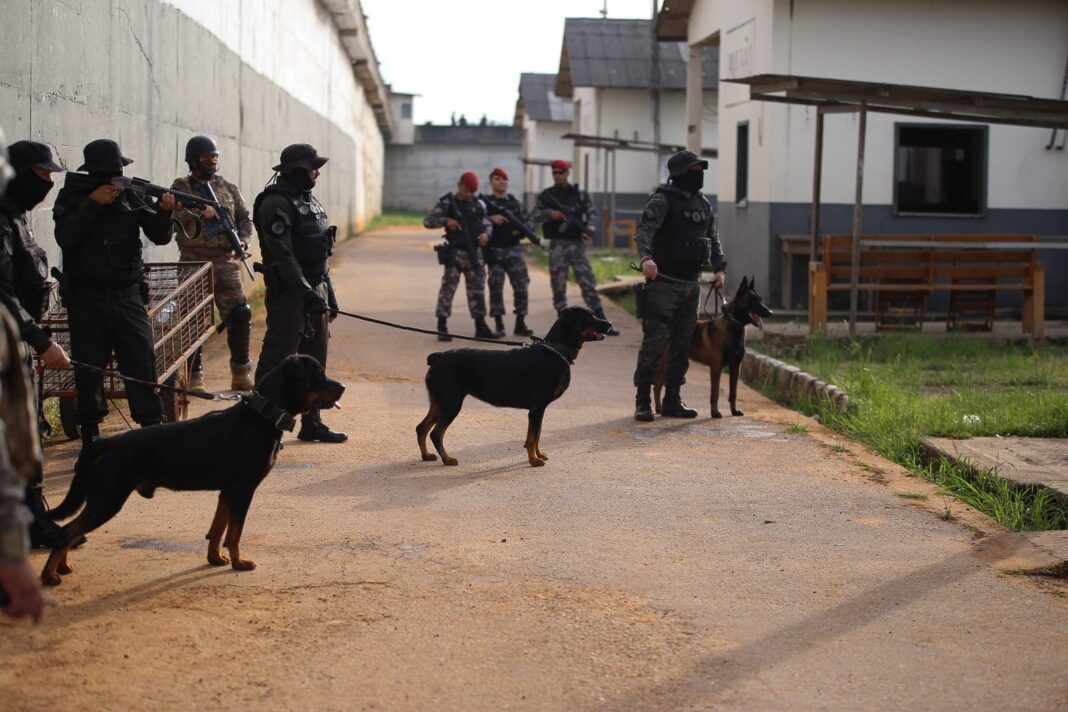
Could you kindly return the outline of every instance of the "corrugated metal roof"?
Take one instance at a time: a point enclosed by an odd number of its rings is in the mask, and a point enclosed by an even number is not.
[[[556,96],[554,89],[556,74],[548,74],[522,73],[520,80],[518,113],[524,112],[532,119],[537,121],[572,122],[572,101],[568,98]]]
[[[564,38],[559,71],[555,88],[557,94],[568,96],[575,86],[627,88],[653,88],[652,22],[648,20],[584,19],[570,18],[565,21]],[[659,87],[665,89],[685,89],[687,48],[684,42],[661,42],[659,44]],[[704,89],[717,89],[719,65],[718,45],[704,49]]]

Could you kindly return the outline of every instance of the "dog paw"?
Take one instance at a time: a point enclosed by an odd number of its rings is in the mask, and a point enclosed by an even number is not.
[[[741,411],[732,409],[731,413],[733,417],[734,416],[742,416],[745,414]]]
[[[48,586],[55,586],[60,584],[62,579],[59,575],[55,573],[49,574],[42,573],[41,577],[41,581],[43,585]]]
[[[238,571],[250,571],[255,569],[256,567],[255,563],[250,560],[236,559],[231,562],[232,569]]]
[[[548,461],[549,457],[548,455],[542,452],[538,452],[537,451],[536,456],[540,461]]]
[[[532,467],[542,467],[545,465],[545,461],[538,459],[530,459],[529,462]]]
[[[443,465],[448,466],[454,466],[458,465],[458,459],[450,457],[442,458]]]
[[[223,555],[216,553],[215,554],[209,553],[207,559],[209,564],[213,566],[224,566],[230,563],[230,559]]]
[[[57,572],[62,575],[68,575],[73,573],[73,569],[69,563],[63,562],[57,566]]]
[[[714,419],[718,419],[723,417],[721,413],[717,410],[713,410],[710,417]]]
[[[422,461],[426,462],[433,461],[437,461],[437,455],[430,453],[421,455]]]

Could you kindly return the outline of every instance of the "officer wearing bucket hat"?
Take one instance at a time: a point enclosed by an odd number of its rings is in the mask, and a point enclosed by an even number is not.
[[[690,343],[696,324],[700,290],[699,279],[704,266],[710,262],[714,271],[713,281],[719,288],[724,284],[726,263],[715,226],[711,205],[702,193],[704,173],[709,164],[690,151],[679,151],[668,160],[669,183],[658,188],[645,207],[635,238],[643,272],[647,280],[643,324],[643,338],[633,382],[637,389],[635,420],[650,421],[654,419],[651,407],[651,389],[657,380],[660,361],[664,356],[665,397],[661,414],[670,417],[693,418],[698,414],[682,402],[680,392],[689,364]]]
[[[60,293],[68,313],[72,358],[105,369],[113,352],[121,372],[137,379],[152,382],[157,380],[152,329],[147,316],[147,289],[142,251],[141,232],[155,245],[165,245],[171,240],[170,219],[178,205],[171,193],[165,193],[155,204],[147,203],[141,196],[112,183],[133,160],[124,156],[117,142],[100,138],[83,147],[84,164],[75,172],[68,173],[54,205],[55,237],[62,250],[64,273]],[[78,401],[76,417],[84,445],[99,436],[98,425],[109,411],[101,374],[82,368],[74,369]],[[143,426],[159,424],[165,420],[161,400],[152,388],[131,382],[126,387],[132,418]]]
[[[308,144],[292,144],[282,151],[279,164],[273,167],[278,178],[256,197],[253,208],[253,221],[258,235],[263,261],[267,317],[266,330],[255,376],[256,383],[288,356],[298,353],[313,356],[325,369],[327,362],[328,340],[328,324],[334,318],[328,310],[338,307],[330,279],[328,259],[333,249],[336,227],[330,226],[325,210],[312,193],[321,169],[329,160]],[[347,441],[347,435],[329,429],[322,421],[318,409],[303,416],[298,438],[305,441],[336,443]]]

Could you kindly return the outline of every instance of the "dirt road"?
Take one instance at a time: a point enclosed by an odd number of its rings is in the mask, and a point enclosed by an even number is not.
[[[340,319],[335,325],[329,371],[350,385],[342,409],[326,416],[352,436],[344,446],[306,445],[290,439],[253,503],[241,549],[259,568],[243,574],[206,566],[204,536],[214,510],[214,495],[159,492],[152,501],[133,497],[119,516],[70,557],[76,571],[48,593],[55,601],[41,627],[5,624],[0,632],[0,686],[4,709],[911,709],[1056,710],[1068,706],[1068,600],[1060,589],[997,573],[977,552],[994,525],[952,502],[957,521],[941,519],[942,499],[906,500],[893,494],[934,490],[856,447],[834,448],[833,438],[808,421],[808,435],[788,427],[802,419],[743,389],[744,418],[634,423],[631,380],[639,334],[636,321],[609,307],[625,335],[583,349],[566,396],[548,410],[542,444],[551,459],[545,468],[531,469],[522,450],[526,415],[469,401],[448,438],[459,468],[420,462],[413,429],[425,411],[425,356],[441,347],[433,339]],[[391,232],[364,237],[343,246],[333,268],[343,308],[430,327],[439,272],[424,234]],[[75,447],[51,446],[49,493],[54,502],[66,488]],[[533,325],[543,333],[552,319],[547,276],[537,272],[532,287]],[[683,395],[707,417],[707,375],[695,369]],[[225,387],[225,358],[216,342],[209,361],[209,387]],[[465,316],[450,322],[456,331],[471,329]]]

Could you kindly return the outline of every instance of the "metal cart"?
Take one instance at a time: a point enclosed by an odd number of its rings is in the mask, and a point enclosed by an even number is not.
[[[146,264],[149,296],[148,314],[153,336],[158,382],[171,386],[186,387],[190,378],[191,356],[207,341],[215,327],[215,316],[211,264],[206,262],[176,262]],[[37,359],[38,387],[42,398],[56,397],[60,398],[60,418],[64,433],[72,440],[80,436],[75,416],[77,399],[73,369],[49,370]],[[60,299],[58,286],[54,286],[50,299],[50,308],[41,323],[51,329],[52,339],[70,353],[70,337],[66,310]],[[159,393],[163,401],[165,418],[170,422],[184,419],[188,412],[188,396],[164,390]],[[125,388],[121,379],[106,375],[102,377],[108,399],[125,398]],[[118,367],[113,356],[107,367],[116,371]]]

